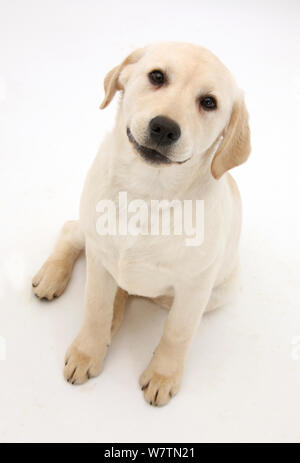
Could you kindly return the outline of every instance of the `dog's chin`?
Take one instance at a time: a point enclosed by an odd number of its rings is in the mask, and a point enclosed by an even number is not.
[[[133,147],[135,152],[139,154],[143,160],[150,164],[158,166],[165,166],[183,163],[187,161],[174,161],[169,158],[156,150],[140,144],[136,141],[131,132],[129,128],[127,128],[127,134],[129,141]]]

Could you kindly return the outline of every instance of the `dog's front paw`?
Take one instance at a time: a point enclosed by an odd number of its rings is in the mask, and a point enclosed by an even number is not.
[[[69,281],[72,271],[72,267],[69,263],[62,260],[47,260],[44,264],[39,271],[32,280],[32,284],[34,293],[38,298],[50,300],[61,295],[66,287]]]
[[[178,391],[180,387],[182,375],[181,373],[174,373],[169,376],[161,374],[155,372],[150,363],[150,364],[141,376],[139,382],[144,395],[145,400],[151,405],[158,406],[166,405],[170,400]]]
[[[98,376],[102,369],[103,361],[105,354],[100,352],[95,353],[91,354],[86,353],[74,345],[71,345],[66,354],[65,359],[64,376],[67,381],[74,385],[82,384],[92,377]]]

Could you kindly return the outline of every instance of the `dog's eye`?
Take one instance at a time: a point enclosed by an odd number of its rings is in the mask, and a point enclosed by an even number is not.
[[[213,110],[217,108],[217,102],[215,98],[211,96],[205,96],[200,99],[200,103],[201,107],[205,110]]]
[[[164,84],[166,79],[165,80],[165,75],[159,70],[154,70],[150,72],[148,76],[150,81],[153,85],[159,86]]]

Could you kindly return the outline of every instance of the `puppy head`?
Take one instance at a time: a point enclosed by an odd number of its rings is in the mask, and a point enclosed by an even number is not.
[[[123,124],[122,130],[126,131],[128,140],[133,150],[147,162],[158,166],[177,164],[200,160],[219,141],[217,150],[211,164],[212,175],[219,179],[225,171],[246,161],[250,152],[250,138],[247,111],[241,94],[230,72],[211,52],[201,47],[182,43],[161,43],[133,51],[123,62],[108,73],[104,81],[105,97],[100,108],[104,108],[109,104],[117,90],[123,90],[123,95],[120,108]]]

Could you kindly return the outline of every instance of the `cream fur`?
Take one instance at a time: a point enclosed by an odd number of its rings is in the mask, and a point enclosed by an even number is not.
[[[245,161],[250,153],[248,118],[242,95],[228,69],[209,50],[188,44],[174,43],[162,43],[137,50],[107,75],[105,82],[106,95],[102,107],[107,106],[118,89],[123,92],[114,129],[106,136],[88,173],[82,194],[79,221],[65,224],[53,253],[33,280],[34,292],[40,298],[49,298],[61,294],[70,278],[73,265],[81,250],[85,247],[87,259],[87,274],[85,318],[80,331],[66,354],[65,378],[73,384],[79,384],[100,373],[105,355],[111,339],[112,321],[114,332],[120,324],[128,293],[151,298],[170,307],[161,340],[148,366],[140,378],[140,385],[149,404],[164,405],[179,390],[188,348],[205,311],[213,309],[229,301],[236,287],[238,263],[238,245],[241,222],[241,205],[237,186],[227,170]],[[185,247],[185,236],[98,236],[95,225],[97,218],[96,205],[100,199],[117,199],[118,191],[128,191],[128,200],[142,199],[149,203],[151,199],[203,199],[205,203],[205,241],[200,247]],[[158,167],[147,164],[133,148],[127,137],[126,128],[130,127],[133,135],[140,144],[145,143],[145,133],[150,119],[161,114],[174,119],[181,127],[182,135],[172,151],[172,160],[187,162]],[[153,69],[163,69],[168,75],[168,85],[160,89],[153,89],[146,75]],[[199,108],[198,96],[212,91],[218,101],[217,111],[206,112]]]

